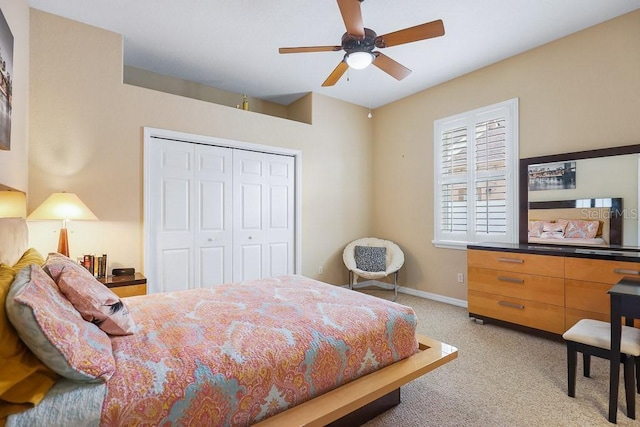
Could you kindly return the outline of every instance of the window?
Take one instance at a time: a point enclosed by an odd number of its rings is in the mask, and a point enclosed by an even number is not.
[[[465,248],[467,243],[496,241],[503,242],[517,242],[518,234],[517,210],[518,122],[518,98],[439,120],[434,121],[434,154],[435,178],[434,201],[435,235],[434,244],[439,247]]]

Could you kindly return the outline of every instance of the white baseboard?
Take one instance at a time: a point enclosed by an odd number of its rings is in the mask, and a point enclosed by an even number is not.
[[[422,291],[411,288],[408,288],[400,286],[398,289],[398,293],[404,293],[410,295],[445,303],[452,305],[461,307],[468,308],[468,302],[464,300],[448,297],[437,294]],[[354,289],[358,289],[360,287],[365,287],[359,283],[354,285]],[[389,283],[389,290],[393,290],[393,285]],[[349,288],[349,285],[341,285],[340,287]]]
[[[423,298],[445,303],[465,308],[468,308],[468,302],[464,300],[448,297],[441,295],[422,291],[411,288],[401,287],[398,288],[398,292],[407,294]]]

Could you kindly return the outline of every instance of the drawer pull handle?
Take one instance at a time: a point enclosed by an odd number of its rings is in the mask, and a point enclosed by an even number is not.
[[[524,284],[524,279],[520,279],[506,276],[498,276],[498,280],[500,281],[514,283],[520,284]]]
[[[513,303],[506,301],[498,301],[498,304],[502,306],[519,309],[522,310],[525,308],[524,305]]]
[[[522,259],[511,258],[499,257],[498,260],[500,262],[514,263],[518,263],[520,264],[524,263],[524,260]]]
[[[633,275],[640,275],[640,271],[635,270],[619,269],[614,269],[614,273],[620,274]]]

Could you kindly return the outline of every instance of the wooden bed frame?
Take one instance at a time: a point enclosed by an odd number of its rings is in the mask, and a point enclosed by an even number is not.
[[[430,338],[417,334],[418,346],[419,351],[415,354],[388,366],[352,381],[331,391],[262,421],[256,425],[263,427],[276,426],[324,426],[329,424],[349,426],[362,424],[400,402],[400,387],[448,362],[457,358],[457,348]],[[25,220],[15,221],[8,219],[0,224],[8,234],[19,236],[15,242],[5,242],[5,252],[22,253],[26,250],[28,241],[28,231]]]
[[[334,425],[341,425],[340,420],[345,419],[344,425],[358,425],[367,421],[399,403],[399,387],[457,358],[457,348],[422,335],[417,334],[419,346],[419,352],[409,357],[384,368],[357,379],[331,391],[260,422],[255,426],[264,427],[303,426],[313,427],[318,426],[324,426],[336,422]],[[351,414],[379,401],[381,409],[365,410],[353,417],[346,418]]]

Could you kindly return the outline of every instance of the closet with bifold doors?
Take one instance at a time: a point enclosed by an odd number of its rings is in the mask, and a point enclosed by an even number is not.
[[[295,180],[295,156],[257,151],[221,145],[145,135],[145,272],[151,293],[213,286],[217,284],[296,273],[295,232]]]

